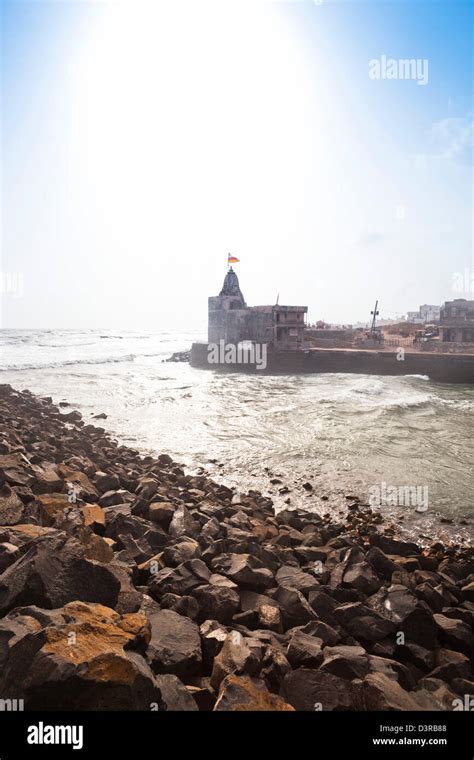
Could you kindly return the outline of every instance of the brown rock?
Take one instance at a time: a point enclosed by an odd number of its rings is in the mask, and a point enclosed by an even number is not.
[[[242,554],[222,554],[212,561],[212,567],[214,571],[227,576],[240,586],[254,590],[263,589],[267,588],[273,584],[273,575],[257,557],[244,553]]]
[[[225,586],[207,584],[196,588],[191,591],[191,595],[197,600],[199,607],[199,614],[198,621],[203,622],[207,619],[213,619],[225,624],[231,622],[232,618],[238,611],[240,607],[240,599],[238,593],[234,590]]]
[[[323,643],[321,639],[301,632],[297,630],[292,636],[288,645],[286,656],[289,662],[293,668],[304,667],[318,667],[323,660],[323,656],[322,647]]]
[[[63,490],[64,484],[62,479],[58,473],[57,466],[50,463],[44,463],[43,466],[33,465],[32,468],[35,478],[31,486],[33,493],[38,494],[42,494],[60,492]]]
[[[94,484],[98,491],[102,495],[108,491],[117,491],[120,487],[120,481],[119,477],[115,474],[111,473],[106,473],[101,471],[97,471],[93,478]]]
[[[262,680],[245,676],[229,675],[223,681],[220,687],[218,698],[214,708],[215,711],[292,711],[295,709],[277,695],[270,693]]]
[[[34,480],[34,476],[30,466],[26,458],[20,454],[8,454],[6,455],[0,455],[0,484],[7,483],[14,486],[31,486]]]
[[[292,671],[291,666],[284,654],[283,650],[279,646],[267,645],[265,651],[260,672],[260,677],[263,678],[269,689],[274,692],[280,691],[281,684],[285,676]]]
[[[351,683],[330,673],[300,668],[285,676],[283,680],[280,693],[282,697],[298,711],[313,711],[355,710],[354,688]]]
[[[262,604],[258,610],[258,627],[268,629],[277,633],[283,633],[283,627],[281,613],[278,607],[266,604]]]
[[[441,614],[435,614],[434,618],[438,631],[440,640],[446,647],[465,654],[471,657],[474,650],[474,635],[468,625],[460,620],[449,618]]]
[[[102,603],[113,608],[117,602],[120,586],[117,580],[107,567],[96,562],[86,559],[84,548],[77,539],[63,536],[39,538],[24,555],[6,569],[0,577],[0,611],[4,613],[16,606],[32,604],[48,608],[56,608],[75,600]]]
[[[148,662],[156,673],[170,673],[184,678],[199,673],[202,661],[201,642],[198,626],[188,618],[182,616],[171,610],[166,609],[150,615],[149,620],[151,628],[151,639],[146,654]]]
[[[0,689],[2,694],[24,698],[27,709],[43,709],[46,703],[49,709],[66,710],[111,710],[116,709],[149,710],[151,703],[160,699],[160,694],[151,671],[138,653],[146,645],[150,634],[146,619],[141,615],[120,615],[105,607],[74,602],[55,612],[52,624],[23,636],[10,649],[7,661],[0,676]]]
[[[249,645],[248,641],[237,631],[233,631],[227,635],[221,650],[214,660],[211,678],[211,684],[214,689],[218,689],[225,677],[232,674],[243,675],[254,675],[258,670],[260,663],[258,657]]]
[[[392,621],[396,627],[396,630],[404,633],[406,638],[427,648],[432,648],[436,645],[437,633],[437,627],[431,610],[427,604],[419,599],[409,590],[402,585],[392,584],[381,600],[381,608],[385,617]]]
[[[298,590],[288,588],[283,586],[279,586],[274,595],[275,600],[279,605],[282,611],[283,621],[286,628],[304,625],[312,620],[316,620],[316,615],[303,595]]]
[[[9,566],[18,559],[19,555],[19,551],[18,547],[8,542],[3,542],[5,543],[0,543],[0,574]]]
[[[58,469],[59,474],[63,479],[69,489],[74,491],[76,497],[86,501],[96,501],[99,495],[97,490],[90,480],[88,476],[84,473],[69,467],[66,465],[60,465]]]
[[[335,646],[333,647],[325,647],[324,652],[324,661],[321,666],[321,671],[330,673],[341,678],[352,680],[358,678],[362,678],[368,674],[369,670],[369,662],[366,651],[362,647],[356,646]]]
[[[25,511],[24,504],[12,488],[5,482],[0,489],[0,525],[4,526],[9,525],[14,525],[22,522]]]
[[[160,693],[160,698],[157,706],[159,711],[177,711],[181,712],[188,711],[195,711],[199,710],[196,695],[190,688],[186,688],[177,676],[170,674],[164,674],[155,676],[155,682]]]
[[[319,583],[315,576],[307,573],[294,566],[284,565],[277,572],[275,577],[277,584],[289,588],[295,588],[307,597],[310,591],[318,587]]]
[[[416,699],[415,694],[406,691],[394,680],[381,673],[371,673],[361,682],[357,695],[357,709],[372,711],[416,711],[426,709],[436,709],[431,701],[430,706],[423,707],[420,701]]]
[[[179,595],[187,595],[195,588],[209,582],[210,573],[205,563],[198,559],[193,559],[183,563],[176,568],[165,568],[151,575],[148,585],[150,595],[159,601],[160,597],[167,593],[171,593]]]
[[[199,534],[199,525],[193,518],[190,512],[184,505],[180,505],[174,512],[168,531],[170,536],[175,537],[183,536],[194,537]]]
[[[436,666],[429,674],[428,678],[433,678],[440,679],[449,683],[455,678],[468,679],[471,674],[471,668],[469,658],[460,652],[441,648],[436,653]]]
[[[176,509],[175,505],[165,501],[161,502],[152,502],[149,506],[149,519],[153,522],[157,523],[167,530],[168,529]]]

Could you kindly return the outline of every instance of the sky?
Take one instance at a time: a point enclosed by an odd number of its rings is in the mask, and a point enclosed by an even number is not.
[[[308,320],[346,324],[367,320],[377,298],[382,318],[394,318],[425,303],[439,304],[457,297],[474,298],[472,206],[472,2],[460,0],[417,2],[281,0],[125,0],[121,2],[84,1],[0,0],[1,50],[1,193],[0,326],[4,328],[46,328],[203,329],[207,320],[207,297],[220,292],[230,252],[241,260],[235,266],[247,304],[308,304]],[[413,69],[398,62],[413,59]]]

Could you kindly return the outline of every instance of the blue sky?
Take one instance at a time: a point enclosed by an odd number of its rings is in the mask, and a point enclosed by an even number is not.
[[[338,2],[221,0],[217,2],[41,2],[2,2],[2,273],[19,275],[20,292],[2,293],[3,327],[177,327],[205,326],[207,297],[219,291],[229,249],[242,260],[237,269],[248,304],[272,303],[279,292],[280,302],[309,304],[309,318],[345,323],[366,319],[375,298],[379,298],[382,316],[391,317],[427,303],[472,296],[472,4],[468,2]],[[382,58],[427,60],[427,85],[411,79],[370,79],[369,61]]]

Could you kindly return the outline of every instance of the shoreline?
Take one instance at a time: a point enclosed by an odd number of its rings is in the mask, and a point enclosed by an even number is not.
[[[379,513],[364,506],[358,498],[348,498],[348,513],[343,519],[291,507],[275,513],[271,498],[253,490],[244,495],[204,475],[188,474],[166,454],[147,456],[114,440],[101,426],[85,423],[80,413],[55,406],[52,400],[0,385],[0,644],[0,697],[25,700],[26,709],[151,710],[151,703],[168,710],[313,710],[320,701],[325,710],[455,710],[454,701],[473,692],[474,549],[437,543],[425,548],[398,538]]]

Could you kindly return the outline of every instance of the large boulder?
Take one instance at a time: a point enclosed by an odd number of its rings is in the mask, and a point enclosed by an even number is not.
[[[233,631],[227,635],[221,650],[214,660],[211,678],[211,684],[214,689],[218,689],[221,683],[227,676],[232,674],[243,675],[253,675],[257,673],[260,665],[260,660],[255,650],[250,644],[249,640],[236,631]]]
[[[219,585],[206,584],[198,587],[191,591],[191,595],[197,600],[199,607],[199,611],[198,622],[203,622],[207,619],[213,619],[225,624],[230,623],[235,613],[237,613],[240,607],[240,599],[238,593],[234,590],[225,586]]]
[[[364,561],[353,563],[345,572],[342,581],[343,586],[353,588],[365,594],[369,595],[380,589],[381,582],[369,563]]]
[[[334,615],[339,624],[352,636],[358,641],[365,642],[376,642],[384,639],[396,630],[395,624],[390,620],[384,617],[368,607],[358,602],[349,602],[335,608]]]
[[[0,574],[10,565],[12,564],[19,558],[20,552],[17,546],[8,542],[2,542],[0,545]]]
[[[146,654],[147,659],[155,673],[161,674],[166,673],[186,678],[200,672],[202,661],[201,640],[198,626],[190,619],[182,616],[171,610],[165,609],[148,616],[151,628],[151,639]]]
[[[427,692],[409,692],[404,690],[397,681],[382,673],[371,673],[361,682],[356,695],[356,709],[371,711],[405,711],[436,710],[440,708],[437,702],[431,698]]]
[[[25,506],[15,491],[5,482],[0,489],[0,525],[3,526],[14,525],[22,522],[25,515]]]
[[[60,607],[72,601],[96,602],[113,608],[117,602],[121,584],[107,566],[86,558],[84,546],[76,539],[61,534],[57,536],[38,539],[24,555],[6,569],[0,577],[0,613],[4,614],[17,606],[32,604],[48,608]]]
[[[434,648],[437,642],[437,628],[431,609],[424,601],[420,600],[405,585],[393,584],[386,590],[382,588],[375,604],[382,615],[393,622],[397,631],[404,633],[406,638],[427,648]]]
[[[250,554],[241,553],[243,554],[222,554],[212,560],[212,568],[214,572],[225,575],[240,586],[253,590],[265,589],[270,587],[273,582],[273,574],[258,558]]]
[[[99,496],[99,493],[88,477],[84,472],[77,470],[66,465],[60,465],[58,469],[59,474],[65,482],[66,486],[66,490],[73,492],[77,498],[87,502],[96,502]]]
[[[160,698],[157,704],[152,705],[152,709],[157,709],[161,711],[177,711],[181,712],[186,711],[198,711],[198,706],[191,692],[188,690],[177,676],[170,674],[164,674],[155,676],[155,682],[160,693]]]
[[[296,589],[283,586],[279,586],[274,594],[274,599],[278,604],[281,610],[284,624],[286,628],[304,625],[309,622],[316,619],[316,615],[306,599],[301,592]]]
[[[453,651],[445,648],[441,648],[435,653],[436,661],[436,667],[429,673],[429,677],[440,679],[449,683],[455,679],[469,679],[471,672],[471,667],[469,659],[467,656],[458,651]]]
[[[394,539],[377,533],[370,535],[370,545],[378,548],[387,555],[397,555],[403,557],[408,557],[421,554],[421,548],[413,542],[407,542]]]
[[[393,573],[399,569],[399,566],[380,549],[376,546],[372,546],[366,555],[366,559],[374,569],[378,576],[390,582]]]
[[[359,646],[342,646],[325,647],[324,652],[324,661],[321,666],[321,671],[330,673],[341,678],[352,680],[358,678],[362,678],[369,673],[369,661],[365,649]]]
[[[159,501],[153,502],[149,505],[149,520],[158,524],[166,530],[168,529],[176,509],[175,505],[166,501]]]
[[[10,647],[6,661],[0,675],[0,693],[5,697],[24,698],[27,709],[36,710],[45,708],[60,710],[150,710],[152,703],[160,701],[161,694],[151,670],[141,655],[151,635],[145,616],[137,614],[120,616],[112,610],[101,605],[73,602],[43,618],[41,610],[28,609],[30,616],[36,615],[38,630],[27,632]]]
[[[260,677],[264,680],[270,690],[274,692],[279,692],[283,678],[292,671],[291,666],[286,657],[283,650],[280,646],[270,645],[266,646],[262,662],[260,673]]]
[[[284,700],[290,704],[298,711],[315,711],[352,710],[356,709],[354,705],[353,687],[350,682],[330,673],[302,668],[298,668],[284,677],[280,693]]]
[[[168,529],[169,535],[176,538],[181,536],[196,537],[199,533],[199,523],[195,521],[186,506],[180,505],[174,512]]]
[[[467,624],[462,621],[457,619],[449,618],[442,614],[435,614],[434,619],[437,629],[440,641],[447,647],[456,651],[461,652],[469,656],[473,656],[474,650],[474,635],[471,628]]]
[[[341,638],[339,631],[323,622],[318,620],[310,622],[300,629],[304,633],[320,638],[325,646],[335,646],[340,642]]]
[[[295,588],[307,597],[308,593],[317,588],[319,583],[315,576],[305,572],[296,567],[289,565],[283,565],[277,572],[275,578],[279,586],[280,585],[289,588]]]
[[[321,663],[323,659],[322,647],[323,643],[321,639],[301,632],[297,630],[292,636],[288,645],[286,656],[289,662],[293,668],[304,667],[318,667]]]
[[[0,485],[7,483],[14,486],[19,486],[30,487],[34,480],[34,474],[28,460],[20,453],[0,455]]]
[[[32,469],[35,478],[31,486],[32,490],[34,494],[44,494],[49,493],[60,492],[64,489],[64,484],[63,480],[58,473],[58,469],[57,465],[45,461],[42,465],[33,465]]]
[[[198,542],[191,538],[185,536],[178,540],[172,545],[166,547],[163,551],[163,562],[168,567],[176,567],[188,560],[201,557],[201,551]]]
[[[214,709],[216,711],[294,711],[294,708],[283,700],[280,696],[270,693],[262,680],[245,676],[229,675],[223,681],[220,687],[219,694]]]
[[[188,594],[194,589],[201,585],[208,584],[211,574],[205,563],[201,559],[186,560],[176,568],[164,568],[156,573],[151,575],[148,584],[149,592],[152,597],[159,601],[164,594],[170,593],[182,596]]]

